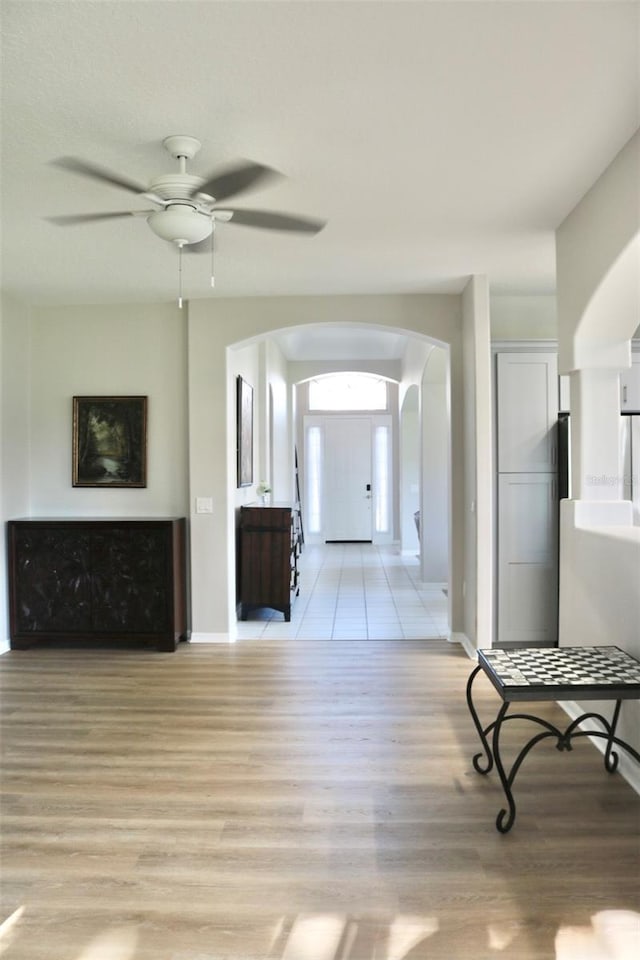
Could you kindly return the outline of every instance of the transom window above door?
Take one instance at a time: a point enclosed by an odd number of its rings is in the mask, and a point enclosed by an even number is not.
[[[336,373],[310,380],[308,387],[308,398],[309,410],[314,411],[338,410],[343,411],[384,411],[388,409],[387,381],[377,376],[359,373]]]

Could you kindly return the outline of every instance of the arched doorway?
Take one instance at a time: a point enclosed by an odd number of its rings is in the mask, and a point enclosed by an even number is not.
[[[267,382],[274,388],[274,444],[287,437],[285,454],[274,458],[292,485],[294,476],[293,383],[317,372],[304,360],[289,360],[277,341],[283,332],[303,336],[312,347],[319,332],[330,331],[337,347],[345,344],[349,329],[356,327],[374,344],[379,333],[411,339],[411,349],[404,354],[402,375],[396,379],[419,384],[425,359],[435,342],[451,352],[451,448],[459,464],[463,456],[463,421],[461,296],[418,295],[391,297],[316,297],[217,299],[189,303],[188,330],[190,536],[193,637],[204,640],[233,640],[236,621],[235,548],[237,517],[241,504],[255,495],[255,487],[236,487],[235,376],[243,371],[256,390],[256,404],[263,404]],[[462,576],[464,556],[464,493],[459,470],[452,477],[451,513],[452,517],[451,556],[452,631],[458,634],[462,629]],[[195,508],[198,496],[211,496],[214,506],[212,513],[201,517]],[[256,440],[256,463],[269,463],[262,450],[266,442],[264,435]],[[283,395],[289,412],[283,424],[279,420]],[[324,371],[341,367],[338,358],[325,362]],[[377,358],[367,357],[368,364],[375,369]]]
[[[377,509],[376,516],[388,515],[387,526],[375,528],[371,537],[353,537],[387,544],[395,556],[405,553],[414,561],[419,554],[415,515],[424,502],[431,563],[427,575],[438,595],[438,636],[451,634],[448,600],[442,612],[442,597],[450,594],[450,524],[451,497],[449,489],[450,405],[448,401],[449,351],[425,338],[404,332],[404,355],[385,361],[345,355],[339,362],[323,357],[318,330],[306,328],[301,335],[312,336],[318,359],[297,359],[291,352],[282,365],[282,331],[273,331],[248,343],[235,345],[230,349],[231,374],[242,367],[243,375],[256,380],[269,403],[268,431],[256,437],[257,463],[271,465],[275,500],[290,500],[295,494],[293,465],[297,457],[306,542],[314,542],[313,514],[310,510],[308,448],[305,419],[309,417],[308,384],[348,369],[368,373],[387,382],[391,400],[386,410],[364,413],[372,424],[372,438],[383,438],[372,460],[380,459],[380,449],[389,460],[389,469],[383,483],[377,474],[372,485],[374,493],[387,485],[391,497],[383,510]],[[277,443],[281,452],[286,437],[291,443],[287,456],[288,490],[275,477],[277,463],[282,474],[282,455],[273,457]],[[413,533],[412,550],[404,551],[403,521],[409,516]],[[423,406],[420,399],[426,383],[428,420],[422,424]],[[362,325],[362,333],[379,337],[381,331]],[[340,337],[340,325],[331,324],[331,338]],[[420,568],[410,575],[412,583],[423,578]],[[351,326],[345,324],[345,343],[352,340]],[[428,380],[422,383],[428,359],[430,363]],[[328,536],[333,540],[351,540],[352,536]],[[433,618],[429,618],[427,632],[434,629]],[[412,357],[409,369],[405,362],[405,355]],[[324,528],[316,539],[324,542]],[[337,418],[349,411],[335,410]],[[253,373],[246,365],[253,358]],[[287,382],[285,389],[282,382],[286,368]],[[255,419],[258,425],[264,420],[259,414]],[[425,443],[429,445],[428,455],[423,453]],[[244,623],[239,635],[247,635]],[[412,476],[408,477],[410,457]],[[431,363],[431,356],[441,361]]]

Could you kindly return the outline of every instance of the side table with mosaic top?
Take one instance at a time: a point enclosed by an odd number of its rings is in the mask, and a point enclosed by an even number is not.
[[[534,648],[477,650],[478,664],[471,674],[467,684],[467,703],[484,751],[475,755],[472,760],[475,771],[486,776],[495,764],[509,808],[501,809],[496,819],[498,832],[507,833],[516,821],[516,806],[512,789],[515,778],[525,757],[536,744],[547,738],[555,738],[558,751],[571,751],[573,739],[581,737],[599,737],[605,739],[604,765],[607,772],[614,773],[618,765],[618,754],[613,750],[614,745],[622,748],[640,763],[640,754],[625,741],[615,735],[622,702],[626,699],[640,699],[640,661],[616,646],[594,647]],[[616,701],[610,721],[597,712],[587,712],[577,718],[563,731],[545,719],[529,714],[507,712],[513,702],[534,702],[561,700],[609,700]],[[503,725],[509,720],[528,720],[542,728],[522,748],[507,773],[501,756],[500,737]],[[474,680],[481,670],[486,675],[503,701],[496,717],[488,726],[483,727],[473,702],[472,691]],[[603,729],[581,730],[580,725],[586,720],[599,722]]]

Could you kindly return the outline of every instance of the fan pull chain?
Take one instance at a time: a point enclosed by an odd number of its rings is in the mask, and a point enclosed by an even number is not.
[[[181,310],[183,307],[183,275],[182,267],[183,249],[183,244],[181,241],[178,245],[179,256],[178,283],[178,305]]]
[[[215,221],[212,221],[212,231],[210,237],[211,266],[210,284],[213,289],[215,287],[214,264],[214,241],[215,225]]]

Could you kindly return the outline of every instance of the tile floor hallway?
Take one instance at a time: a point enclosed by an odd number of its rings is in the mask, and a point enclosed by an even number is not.
[[[395,546],[381,546],[365,543],[336,543],[316,546],[306,545],[299,560],[300,576],[300,594],[293,605],[290,624],[285,622],[282,613],[268,609],[252,610],[247,621],[238,623],[238,639],[279,638],[360,640],[365,639],[440,639],[448,637],[448,600],[441,583],[424,583],[419,580],[419,560],[415,557],[401,556]]]

